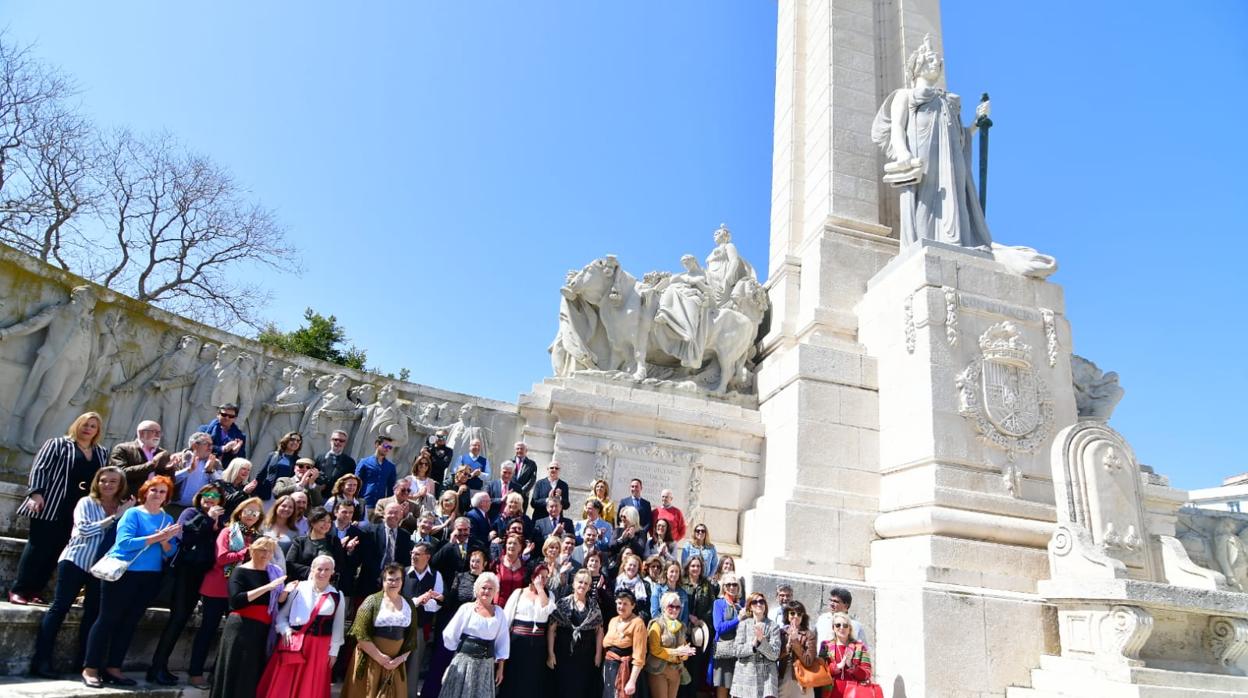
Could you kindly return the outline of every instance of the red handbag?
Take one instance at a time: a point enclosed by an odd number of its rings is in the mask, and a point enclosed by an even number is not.
[[[323,592],[312,610],[308,620],[300,630],[290,636],[289,641],[283,636],[279,636],[277,650],[282,653],[281,660],[285,663],[297,663],[302,661],[303,640],[306,633],[316,619],[323,604],[330,595]]]
[[[867,682],[860,682],[850,679],[836,679],[834,683],[834,695],[838,698],[884,698],[884,694],[880,685],[875,683]]]

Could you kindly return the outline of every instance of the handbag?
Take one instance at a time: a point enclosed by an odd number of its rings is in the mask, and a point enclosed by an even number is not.
[[[860,682],[849,679],[836,679],[834,695],[838,696],[838,698],[884,698],[884,694],[880,685],[872,682]]]
[[[792,664],[794,675],[799,685],[806,689],[827,686],[833,684],[833,678],[829,672],[826,665],[822,662],[817,662],[816,669],[807,668],[800,660],[795,659]]]
[[[140,557],[153,544],[149,543],[143,547],[135,557],[131,560],[105,555],[90,568],[89,572],[95,577],[106,582],[115,582],[122,577],[132,563]],[[162,529],[170,525],[162,522]],[[165,519],[171,521],[172,519],[166,515]]]
[[[277,645],[277,650],[283,653],[282,663],[295,663],[302,662],[302,653],[304,636],[318,616],[320,610],[329,595],[327,592],[322,594],[314,606],[307,621],[297,633],[292,633],[288,638],[283,634]]]

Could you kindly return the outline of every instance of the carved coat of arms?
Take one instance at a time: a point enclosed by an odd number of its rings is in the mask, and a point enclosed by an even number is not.
[[[1047,386],[1034,370],[1030,360],[1031,347],[1022,341],[1020,332],[1013,323],[1006,321],[990,326],[979,339],[980,354],[959,376],[957,383],[960,395],[960,412],[974,424],[982,440],[1006,451],[1011,461],[1018,452],[1034,453],[1050,435],[1053,422],[1053,406]]]

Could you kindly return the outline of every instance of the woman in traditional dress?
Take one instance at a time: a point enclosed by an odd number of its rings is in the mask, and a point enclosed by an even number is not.
[[[265,698],[329,698],[332,668],[343,642],[345,604],[343,595],[330,583],[335,571],[335,561],[330,555],[320,555],[312,560],[308,580],[297,582],[278,612],[274,627],[280,639],[277,649],[271,656],[256,693]]]
[[[122,469],[112,466],[106,466],[96,471],[92,479],[88,496],[80,499],[74,507],[72,536],[61,554],[58,562],[55,591],[52,603],[42,618],[31,663],[31,672],[34,676],[50,679],[59,678],[51,663],[57,636],[67,614],[78,595],[85,587],[83,611],[80,621],[74,666],[81,666],[89,632],[99,612],[100,581],[89,573],[90,568],[113,544],[116,534],[115,522],[135,501],[127,496],[127,483]]]
[[[712,623],[715,630],[714,637],[716,652],[708,666],[708,682],[714,687],[717,698],[727,698],[732,684],[736,658],[729,656],[718,656],[718,649],[721,643],[735,641],[737,629],[741,619],[740,614],[742,608],[739,600],[741,587],[737,577],[732,573],[723,573],[719,580],[720,597],[714,602],[712,612]]]
[[[228,596],[231,611],[222,630],[211,689],[210,698],[255,698],[257,689],[265,664],[270,626],[280,604],[294,587],[293,581],[289,588],[283,586],[286,578],[279,568],[271,563],[278,548],[275,539],[261,536],[248,547],[250,558],[234,567],[229,577]]]
[[[610,620],[603,638],[603,647],[605,654],[603,665],[603,685],[602,698],[627,698],[636,695],[638,683],[647,655],[647,631],[645,622],[633,612],[637,603],[629,590],[622,590],[616,593],[616,616]]]
[[[201,622],[193,641],[188,671],[188,684],[196,688],[207,689],[209,685],[203,674],[208,654],[216,638],[221,619],[230,610],[228,584],[233,569],[249,557],[249,546],[260,537],[260,527],[263,515],[263,503],[258,497],[252,497],[239,503],[230,517],[229,525],[217,535],[215,546],[215,562],[213,567],[204,577],[199,589],[201,612]],[[240,460],[236,458],[231,463],[231,467]]]
[[[798,601],[791,601],[784,607],[785,626],[782,630],[780,659],[778,672],[779,680],[778,698],[809,698],[812,694],[811,689],[805,688],[798,683],[794,667],[798,663],[807,668],[815,668],[817,664],[817,634],[809,625],[809,617],[803,604]]]
[[[556,672],[555,695],[564,698],[580,698],[597,695],[600,691],[603,627],[601,608],[590,596],[591,574],[583,569],[574,576],[572,593],[559,600],[552,615],[553,633],[548,632],[547,645],[547,665]]]
[[[730,695],[734,698],[775,698],[778,692],[777,663],[780,652],[780,627],[768,617],[768,603],[764,594],[756,592],[749,596],[746,607],[747,612],[737,628],[731,652],[735,659]]]
[[[456,574],[444,596],[445,602],[438,618],[435,633],[440,634],[446,629],[460,608],[474,601],[476,582],[485,571],[486,563],[486,554],[483,550],[475,549],[468,554],[468,570]],[[445,643],[437,641],[421,692],[422,698],[438,698],[443,676],[453,657],[454,649],[450,649]]]
[[[839,687],[843,682],[862,682],[869,681],[872,675],[872,665],[870,655],[865,645],[854,637],[852,620],[848,614],[843,612],[836,612],[832,614],[833,639],[824,641],[819,650],[819,657],[826,660],[828,671]],[[839,690],[835,695],[841,695]]]
[[[659,600],[663,614],[650,622],[647,633],[647,659],[645,667],[651,698],[676,698],[681,680],[683,663],[696,651],[688,642],[688,632],[679,619],[683,606],[677,594],[669,592]]]
[[[415,648],[420,630],[416,620],[416,607],[412,601],[402,596],[403,568],[396,563],[385,567],[382,573],[383,590],[367,597],[358,610],[350,633],[357,641],[342,689],[342,698],[408,698],[407,683],[418,678],[407,674],[406,660]]]
[[[494,603],[498,587],[498,577],[486,571],[479,576],[473,586],[475,602],[460,607],[442,634],[444,647],[456,652],[443,678],[440,696],[444,698],[482,698],[495,695],[496,688],[504,680],[504,665],[509,656],[510,635],[504,611]]]
[[[504,609],[510,629],[510,653],[504,680],[500,688],[499,695],[504,698],[520,698],[524,696],[544,696],[549,694],[552,686],[551,675],[545,661],[547,653],[547,625],[550,615],[555,609],[555,600],[548,591],[549,567],[540,561],[532,571],[530,582],[525,588],[516,590],[509,596]]]

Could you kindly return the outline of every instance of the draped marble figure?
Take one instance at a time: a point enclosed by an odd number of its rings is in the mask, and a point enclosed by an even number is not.
[[[971,136],[978,128],[972,124],[969,128],[962,127],[960,97],[937,86],[943,70],[943,61],[933,48],[929,35],[906,61],[907,87],[893,91],[881,106],[872,125],[872,140],[883,149],[889,161],[884,167],[884,180],[900,190],[900,237],[903,248],[924,239],[989,251],[992,239],[979,203],[971,175]]]
[[[698,368],[702,363],[709,324],[709,318],[715,294],[708,282],[707,276],[693,256],[686,254],[680,259],[685,271],[670,276],[659,297],[659,305],[654,323],[654,340],[664,352],[679,359],[682,366],[689,368]]]

